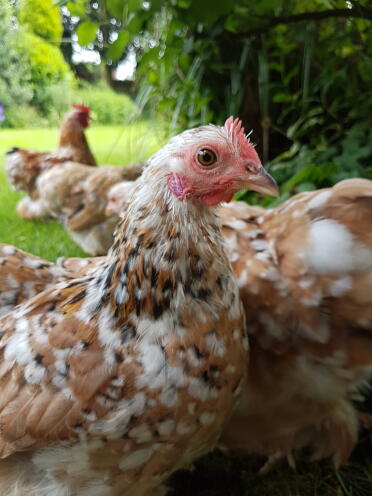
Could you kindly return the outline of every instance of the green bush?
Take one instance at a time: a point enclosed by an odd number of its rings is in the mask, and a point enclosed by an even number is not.
[[[38,36],[30,32],[22,31],[19,34],[19,49],[23,51],[28,60],[30,65],[32,82],[35,86],[40,85],[42,86],[64,80],[72,80],[73,78],[71,71],[68,65],[65,61],[61,52],[58,48],[48,43]]]
[[[43,114],[47,120],[48,125],[55,126],[59,124],[63,115],[69,108],[73,100],[73,93],[72,93],[74,85],[70,80],[65,80],[44,87],[36,88],[35,93],[35,99],[38,105],[38,108],[43,110]]]
[[[50,87],[54,85],[59,84],[61,88],[61,93],[65,98],[74,85],[74,77],[59,48],[50,44],[38,36],[30,32],[24,31],[19,32],[18,49],[22,52],[24,57],[29,65],[31,78],[30,85],[32,89],[33,95],[30,103],[37,108],[46,118],[55,104]]]
[[[91,110],[94,114],[99,124],[125,124],[130,121],[136,109],[135,103],[131,99],[130,97],[124,94],[119,94],[104,86],[97,87],[91,86],[86,86],[73,93],[73,98],[75,103],[83,103],[90,107]]]
[[[21,0],[18,9],[18,19],[21,26],[25,26],[29,32],[33,33],[46,40],[55,43],[60,42],[62,36],[63,30],[59,8],[53,5],[53,0]]]
[[[19,106],[23,105],[29,101],[32,97],[32,90],[29,85],[30,77],[30,72],[23,53],[17,50],[17,35],[12,17],[13,11],[9,5],[0,1],[0,99],[0,103],[4,109],[5,121],[0,123],[0,127],[9,127],[11,124],[9,118],[9,112],[12,107],[17,111]]]
[[[3,107],[6,119],[0,126],[5,127],[37,127],[52,124],[57,124],[69,103],[69,96],[75,83],[73,74],[69,66],[65,61],[59,47],[59,43],[62,33],[61,17],[58,8],[53,6],[53,0],[19,0],[18,2],[0,3],[0,63],[0,103]]]
[[[42,117],[35,107],[29,105],[23,104],[25,105],[13,105],[7,108],[5,112],[6,119],[3,127],[24,129],[25,128],[36,128],[45,127],[49,125],[48,119]]]

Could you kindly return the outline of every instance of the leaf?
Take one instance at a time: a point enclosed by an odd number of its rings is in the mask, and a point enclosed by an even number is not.
[[[223,0],[204,0],[202,1],[196,1],[192,2],[189,8],[189,13],[195,21],[200,22],[204,22],[208,24],[211,24],[220,17],[232,11],[234,6],[234,2]]]
[[[84,21],[77,26],[76,32],[78,39],[78,43],[83,46],[88,44],[94,41],[96,37],[96,33],[99,26],[98,24],[91,21]]]
[[[113,61],[115,61],[119,60],[121,56],[124,52],[127,45],[130,40],[130,35],[128,31],[121,31],[118,35],[118,37],[109,47],[107,51],[107,57]]]
[[[106,0],[106,7],[110,14],[118,19],[121,19],[123,15],[123,11],[125,3],[121,0]]]
[[[142,7],[142,0],[127,0],[128,10],[133,12],[134,11],[140,10]]]
[[[127,25],[127,29],[132,33],[134,34],[138,34],[142,26],[142,18],[138,15],[137,15],[133,17]]]
[[[273,96],[273,102],[278,103],[285,102],[289,102],[293,100],[293,95],[289,93],[279,92]]]
[[[154,61],[157,65],[158,63],[159,53],[160,49],[159,46],[154,46],[156,47],[152,48],[142,55],[140,69],[145,68],[146,72],[149,68],[149,64],[150,66]]]
[[[70,2],[68,1],[70,0],[55,0],[53,3],[54,6],[56,6],[60,7],[65,5]]]
[[[185,54],[181,54],[178,59],[178,62],[181,69],[186,70],[189,66],[190,62],[190,58],[189,56]]]
[[[159,76],[157,72],[151,70],[147,72],[147,78],[150,83],[153,84],[157,83],[159,79]]]
[[[178,0],[177,3],[177,7],[181,8],[182,9],[188,9],[190,6],[191,0]]]
[[[81,18],[85,17],[86,12],[84,6],[81,2],[75,2],[69,1],[65,4],[68,9],[72,17],[73,16],[79,17]]]

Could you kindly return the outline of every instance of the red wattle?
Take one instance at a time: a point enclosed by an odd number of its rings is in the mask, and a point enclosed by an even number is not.
[[[213,206],[223,201],[228,202],[230,202],[233,196],[233,193],[224,191],[216,191],[204,195],[200,198],[208,205]]]
[[[167,181],[169,190],[180,200],[183,201],[188,193],[191,191],[187,180],[185,177],[175,173],[169,173]]]

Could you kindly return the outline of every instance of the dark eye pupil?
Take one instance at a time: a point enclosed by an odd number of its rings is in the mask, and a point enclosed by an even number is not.
[[[198,152],[198,158],[199,162],[203,165],[209,165],[213,164],[216,160],[215,154],[211,151],[207,149],[203,149]]]

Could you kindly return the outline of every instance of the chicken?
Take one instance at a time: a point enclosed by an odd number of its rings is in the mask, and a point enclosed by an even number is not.
[[[7,152],[6,170],[8,175],[8,179],[15,190],[25,192],[29,194],[18,203],[18,211],[21,216],[28,219],[42,216],[44,212],[39,212],[39,206],[36,202],[38,197],[36,193],[38,177],[45,171],[53,167],[57,164],[62,164],[68,161],[75,161],[90,166],[95,166],[96,162],[87,142],[84,131],[89,125],[89,108],[83,105],[74,105],[72,110],[65,116],[61,124],[59,142],[58,148],[53,152],[48,153],[17,148],[13,148]]]
[[[106,262],[106,257],[84,258],[58,258],[57,263],[53,263],[19,249],[14,246],[0,243],[0,318],[13,310],[18,305],[26,302],[43,291],[61,282],[65,282],[76,278],[89,276],[98,270]]]
[[[55,218],[66,228],[72,238],[76,242],[88,253],[93,255],[106,254],[113,241],[113,233],[118,220],[117,215],[107,215],[106,208],[108,199],[107,194],[110,188],[115,184],[124,180],[133,181],[142,173],[143,162],[126,167],[104,166],[93,169],[73,162],[69,162],[63,165],[59,165],[47,171],[40,177],[37,185],[38,209],[50,217]]]
[[[135,182],[131,181],[122,181],[115,184],[108,190],[107,195],[107,202],[105,212],[107,217],[116,215],[118,219],[122,212],[123,212],[128,208],[129,204],[129,199],[132,192],[135,186]],[[102,251],[107,251],[104,247]]]
[[[72,271],[67,271],[62,267],[20,250],[10,245],[0,244],[0,317],[13,310],[16,305],[23,303],[61,280],[67,280],[72,278]]]
[[[0,413],[0,492],[1,496],[36,495],[100,496],[165,494],[165,479],[174,470],[187,464],[214,446],[243,385],[247,359],[247,341],[237,285],[225,255],[215,206],[241,188],[275,192],[275,186],[271,178],[265,174],[255,151],[244,135],[240,122],[229,118],[223,127],[209,125],[182,133],[152,157],[132,196],[130,205],[117,231],[114,244],[104,262],[88,276],[57,283],[0,318],[2,357],[0,371],[1,404]]]
[[[277,208],[266,210],[241,203],[235,203],[223,208],[223,229],[228,255],[238,282],[247,319],[251,350],[248,372],[249,380],[239,407],[223,435],[222,444],[232,452],[241,453],[254,452],[270,456],[262,470],[264,474],[277,459],[284,457],[294,466],[294,455],[304,448],[312,448],[312,459],[332,456],[336,467],[346,461],[356,443],[360,424],[357,409],[352,400],[362,399],[372,375],[372,182],[364,179],[348,179],[328,189],[298,194]]]
[[[225,248],[237,278],[247,318],[252,352],[248,369],[249,380],[242,401],[222,439],[222,445],[232,453],[258,453],[270,456],[263,469],[264,473],[276,459],[286,455],[293,466],[293,455],[304,447],[312,447],[314,458],[333,456],[336,466],[345,461],[356,442],[360,416],[353,400],[362,398],[372,370],[372,321],[371,222],[369,215],[372,204],[372,181],[351,178],[331,188],[297,195],[272,211],[238,202],[220,207]],[[62,259],[60,265],[67,275],[93,273],[106,258],[92,259]],[[118,211],[118,203],[112,203],[112,209]]]

